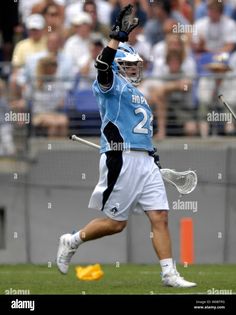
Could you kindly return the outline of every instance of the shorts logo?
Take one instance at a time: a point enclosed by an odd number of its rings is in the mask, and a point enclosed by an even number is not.
[[[118,211],[119,210],[115,207],[112,207],[114,208],[110,209],[110,211],[114,216]]]

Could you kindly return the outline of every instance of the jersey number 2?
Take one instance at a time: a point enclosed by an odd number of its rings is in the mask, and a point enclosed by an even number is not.
[[[148,128],[144,127],[148,119],[148,116],[146,110],[142,108],[138,108],[134,111],[137,116],[137,114],[141,114],[143,115],[143,119],[135,126],[133,130],[134,132],[135,133],[148,134],[149,131]],[[153,117],[151,117],[150,120],[150,124],[151,134],[152,132],[152,123]]]

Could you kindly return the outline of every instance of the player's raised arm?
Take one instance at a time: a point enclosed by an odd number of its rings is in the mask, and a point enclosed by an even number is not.
[[[115,57],[116,51],[119,45],[119,42],[124,42],[128,41],[129,33],[139,24],[138,18],[134,18],[132,15],[133,7],[132,5],[126,5],[121,11],[117,18],[115,23],[112,28],[110,35],[111,40],[109,41],[108,46],[104,48],[101,54],[97,57],[96,61],[95,66],[98,70],[98,81],[101,86],[105,89],[109,89],[113,82],[113,74],[111,66],[113,61]]]

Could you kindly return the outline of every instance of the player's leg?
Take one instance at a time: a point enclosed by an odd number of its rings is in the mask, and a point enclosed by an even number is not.
[[[143,190],[138,202],[139,204],[145,212],[149,219],[151,224],[151,229],[153,233],[153,237],[152,240],[154,248],[159,259],[162,271],[162,280],[164,285],[175,287],[191,287],[197,284],[190,282],[184,280],[178,273],[172,259],[171,239],[168,224],[168,211],[169,207],[165,188],[162,177],[160,173],[159,168],[155,164],[151,157],[147,157],[146,164],[149,169]]]
[[[171,239],[169,230],[168,225],[168,211],[164,210],[145,211],[151,223],[151,229],[153,233],[152,243],[155,250],[160,261],[162,272],[162,280],[164,285],[174,287],[193,287],[197,284],[192,282],[187,281],[182,277],[181,277],[177,271],[172,258]]]
[[[68,271],[70,261],[77,249],[82,243],[90,240],[94,240],[105,236],[115,234],[121,232],[125,228],[127,221],[116,221],[110,218],[96,218],[88,223],[87,225],[78,232],[74,234],[63,234],[60,238],[57,256],[57,263],[58,269],[62,272],[60,273],[66,274]]]
[[[88,223],[84,228],[80,230],[80,237],[83,242],[86,241],[93,240],[105,236],[114,234],[119,233],[126,227],[127,221],[117,221],[110,218],[96,218]]]
[[[171,258],[172,256],[171,241],[170,234],[168,226],[168,211],[166,210],[161,210],[157,211],[147,211],[146,213],[150,221],[151,225],[151,230],[153,234],[152,241],[155,251],[160,260],[165,259]]]
[[[130,209],[133,209],[136,204],[145,182],[147,174],[147,170],[145,168],[147,154],[143,152],[132,152],[113,152],[102,155],[100,161],[100,176],[99,181],[94,190],[90,199],[89,208],[96,209],[101,209],[106,218],[100,219],[95,219],[78,232],[73,235],[67,234],[61,236],[60,241],[57,258],[57,263],[59,270],[63,273],[67,273],[71,258],[75,252],[77,247],[85,241],[91,240],[105,236],[117,233],[123,230],[128,219]],[[143,155],[144,160],[141,159]]]

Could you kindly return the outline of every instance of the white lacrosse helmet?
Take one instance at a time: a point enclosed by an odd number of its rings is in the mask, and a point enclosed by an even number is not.
[[[136,86],[140,83],[142,79],[143,61],[143,60],[139,55],[134,49],[134,48],[129,45],[125,43],[120,43],[116,53],[115,58],[113,64],[113,69],[124,77],[131,83],[135,86]]]

